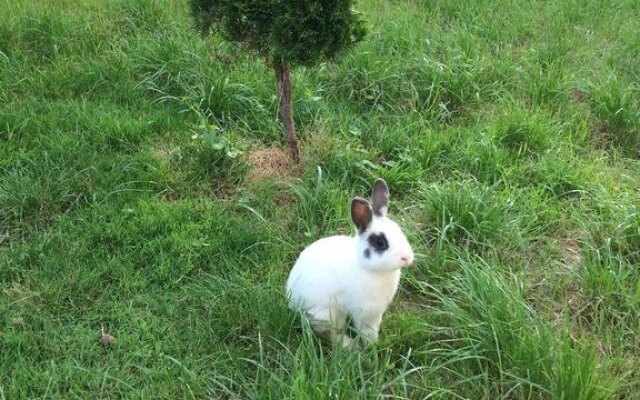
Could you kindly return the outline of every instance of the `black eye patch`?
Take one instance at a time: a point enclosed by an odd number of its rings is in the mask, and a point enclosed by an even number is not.
[[[387,239],[384,233],[380,233],[378,234],[371,234],[368,239],[368,242],[377,253],[381,253],[385,251],[389,248],[389,244]]]

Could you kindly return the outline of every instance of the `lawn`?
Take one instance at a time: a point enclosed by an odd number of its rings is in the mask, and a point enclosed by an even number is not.
[[[203,39],[193,29],[184,0],[0,0],[0,399],[126,398],[299,399],[640,399],[640,2],[633,0],[547,0],[411,1],[360,0],[356,6],[368,22],[369,34],[355,50],[334,63],[294,70],[294,111],[305,162],[298,167],[287,161],[272,69],[217,37]],[[288,310],[283,286],[299,251],[319,237],[353,231],[349,217],[349,198],[368,195],[374,178],[383,177],[391,189],[390,215],[406,230],[417,260],[403,275],[397,296],[383,319],[380,342],[361,351],[333,350],[317,340],[303,320]],[[111,346],[101,345],[101,331],[116,338]]]

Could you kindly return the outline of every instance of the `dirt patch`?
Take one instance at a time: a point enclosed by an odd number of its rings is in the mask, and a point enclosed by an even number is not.
[[[300,166],[296,165],[289,155],[284,150],[277,148],[261,148],[249,152],[248,159],[251,167],[247,178],[250,182],[254,182],[262,180],[268,177],[272,177],[278,180],[284,180],[290,177],[298,176],[300,172]]]
[[[582,290],[577,283],[570,283],[565,290],[565,296],[567,300],[566,307],[571,323],[571,335],[572,339],[577,340],[585,333],[590,331],[593,320],[593,305],[586,300]]]
[[[609,132],[607,125],[603,122],[598,122],[593,130],[593,134],[597,145],[599,149],[606,149],[607,145],[611,142],[611,135]]]
[[[578,241],[574,239],[566,239],[561,242],[561,245],[563,253],[563,264],[569,269],[573,271],[577,269],[580,265],[582,261],[582,251]]]
[[[276,205],[281,206],[285,206],[291,204],[295,202],[295,198],[292,194],[288,192],[282,191],[275,196],[274,201]]]
[[[592,326],[594,322],[598,299],[589,299],[581,287],[577,276],[583,262],[584,255],[579,236],[563,239],[558,242],[560,250],[557,265],[563,271],[558,271],[560,277],[569,277],[569,281],[562,283],[562,288],[557,299],[548,310],[549,314],[549,321],[555,326],[562,329],[568,328],[570,337],[575,341],[592,332]]]
[[[593,320],[593,304],[586,299],[582,289],[577,282],[573,281],[564,288],[564,296],[566,303],[559,312],[566,312],[570,318],[571,328],[571,336],[575,341],[585,333],[590,331]],[[583,259],[583,252],[578,239],[569,238],[565,239],[560,242],[563,256],[562,264],[572,273],[576,272],[579,269]]]
[[[583,102],[587,100],[588,100],[588,94],[583,90],[579,88],[572,88],[570,92],[570,99],[574,102]]]
[[[612,148],[623,146],[625,140],[621,138],[616,138],[615,134],[611,132],[610,128],[607,123],[600,121],[592,128],[592,135],[595,141],[596,149],[603,150],[608,150]],[[636,147],[632,149],[628,149],[630,157],[640,158],[640,141],[636,141],[634,145],[634,143],[627,144]],[[626,133],[631,137],[639,132],[631,131]]]
[[[590,333],[594,318],[594,304],[586,299],[582,290],[576,282],[571,282],[564,287],[563,300],[561,303],[553,305],[549,312],[549,319],[552,324],[558,327],[563,326],[563,322],[567,321],[570,336],[575,342],[583,336]]]
[[[170,164],[175,152],[176,148],[171,146],[168,142],[163,141],[158,144],[150,149],[152,155],[161,162],[168,165]]]

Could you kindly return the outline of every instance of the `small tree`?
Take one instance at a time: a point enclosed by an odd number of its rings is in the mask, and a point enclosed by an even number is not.
[[[202,33],[207,34],[213,31],[219,32],[226,40],[237,43],[247,50],[260,56],[274,68],[278,89],[281,114],[292,157],[297,163],[300,159],[292,112],[292,87],[290,73],[291,67],[301,65],[310,66],[322,61],[332,60],[343,51],[352,47],[364,37],[365,31],[363,20],[351,9],[352,0],[190,0],[192,14],[196,25]]]

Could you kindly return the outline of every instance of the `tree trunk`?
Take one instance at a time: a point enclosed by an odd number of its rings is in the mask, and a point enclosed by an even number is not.
[[[277,59],[274,63],[274,68],[278,87],[279,95],[281,116],[283,121],[292,158],[293,158],[296,163],[300,163],[300,158],[297,137],[296,139],[295,127],[292,114],[292,88],[289,67],[287,63]]]

